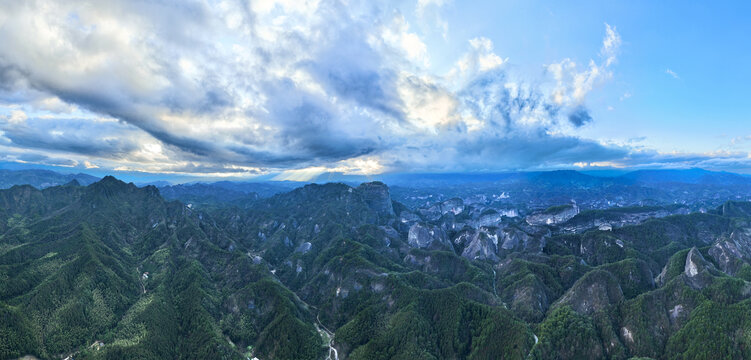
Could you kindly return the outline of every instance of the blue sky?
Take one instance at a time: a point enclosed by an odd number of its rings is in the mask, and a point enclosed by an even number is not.
[[[138,2],[119,0],[92,4],[82,1],[33,0],[0,3],[0,88],[0,162],[82,171],[174,178],[269,177],[301,181],[326,171],[360,174],[391,172],[473,172],[558,169],[703,168],[751,173],[751,103],[746,100],[746,87],[751,81],[748,6],[746,2],[707,3],[668,1],[477,1],[423,0],[400,2],[263,0],[209,0]]]
[[[459,50],[466,38],[485,36],[493,41],[496,52],[509,57],[510,62],[534,73],[539,65],[551,63],[568,56],[582,63],[598,51],[600,32],[604,22],[615,26],[623,40],[612,79],[587,100],[596,121],[582,133],[586,136],[625,140],[645,137],[641,144],[665,151],[702,152],[732,149],[732,138],[751,135],[751,102],[747,101],[747,86],[751,81],[751,43],[747,38],[751,25],[744,17],[751,9],[749,2],[621,1],[488,1],[472,6],[465,2],[447,4],[440,13],[452,27],[447,41],[435,36],[430,37],[429,47],[445,55]],[[451,63],[436,63],[438,69]],[[443,42],[448,42],[450,46],[439,46]]]

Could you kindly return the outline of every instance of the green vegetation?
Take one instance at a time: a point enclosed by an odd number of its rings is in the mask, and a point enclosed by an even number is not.
[[[571,359],[601,359],[604,354],[599,338],[592,322],[589,318],[578,314],[568,307],[564,306],[554,310],[539,327],[539,343],[534,346],[531,355],[533,359],[556,359],[560,358]]]
[[[451,288],[436,290],[419,290],[408,288],[401,290],[396,313],[386,312],[388,319],[384,319],[373,309],[366,311],[364,318],[356,318],[342,328],[344,335],[343,339],[353,339],[354,350],[351,354],[352,359],[406,359],[410,358],[433,359],[448,358],[491,359],[496,358],[498,354],[504,354],[506,358],[519,359],[524,358],[534,343],[531,333],[525,324],[515,319],[509,311],[498,307],[491,307],[466,299],[466,291],[478,291],[467,284],[461,284]],[[353,329],[363,329],[371,337],[363,338],[353,333]]]
[[[504,253],[500,262],[470,260],[459,255],[464,245],[452,240],[454,248],[438,251],[411,248],[407,241],[408,226],[390,217],[390,203],[400,212],[405,207],[380,196],[383,184],[371,184],[366,193],[342,184],[312,185],[266,199],[254,199],[251,206],[207,206],[196,209],[162,199],[155,187],[140,188],[109,177],[85,187],[73,184],[40,190],[21,185],[0,192],[0,359],[32,355],[46,360],[74,355],[78,359],[324,359],[331,340],[341,356],[353,359],[622,359],[642,357],[666,359],[751,358],[751,264],[740,256],[737,277],[721,272],[722,259],[712,255],[715,242],[731,239],[736,246],[749,246],[745,231],[751,219],[746,204],[728,204],[711,213],[670,216],[608,231],[550,235],[530,229],[520,222],[507,224],[539,241],[540,247]],[[623,208],[620,213],[637,213],[657,208]],[[467,230],[458,228],[447,231],[455,235]],[[502,231],[502,224],[487,231]]]

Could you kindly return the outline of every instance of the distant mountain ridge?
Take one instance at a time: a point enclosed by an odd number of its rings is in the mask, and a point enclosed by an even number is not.
[[[597,175],[593,170],[585,172],[574,170],[528,171],[510,172],[484,173],[390,173],[370,176],[352,175],[345,175],[338,173],[324,173],[310,180],[312,182],[333,182],[358,183],[378,180],[393,186],[437,187],[473,183],[546,183],[551,185],[562,184],[576,184],[588,186],[594,186],[606,184],[632,185],[639,184],[645,185],[671,183],[719,185],[751,185],[751,177],[729,172],[712,171],[696,168],[689,169],[670,169],[636,170],[624,173],[614,172],[606,172]]]
[[[715,172],[696,168],[691,169],[679,170],[665,169],[667,170],[637,170],[623,175],[617,178],[631,180],[635,182],[648,184],[653,183],[677,183],[731,185],[751,184],[751,178],[734,173],[724,172]]]
[[[572,170],[531,171],[487,173],[387,173],[369,176],[357,175],[346,175],[339,173],[324,173],[307,181],[236,181],[196,182],[176,184],[161,180],[144,183],[135,182],[137,186],[153,185],[163,190],[168,189],[168,193],[194,193],[203,189],[219,189],[240,194],[249,194],[254,193],[263,198],[294,189],[308,183],[318,183],[339,182],[353,185],[373,181],[381,181],[392,186],[421,187],[440,187],[479,183],[519,184],[524,183],[554,186],[564,185],[586,187],[609,185],[697,184],[702,185],[751,185],[751,177],[734,173],[714,171],[694,168],[690,169],[671,169],[637,170],[621,174],[606,172],[602,175],[595,175],[592,171],[584,172]],[[8,188],[14,185],[30,185],[40,189],[65,184],[73,180],[82,185],[88,185],[101,179],[85,173],[64,174],[49,170],[39,169],[17,170],[0,169],[0,188]]]
[[[83,185],[88,185],[99,180],[97,177],[82,173],[74,174],[62,174],[54,171],[41,169],[15,170],[0,169],[0,188],[9,188],[15,185],[30,185],[39,189],[66,184],[74,180]]]

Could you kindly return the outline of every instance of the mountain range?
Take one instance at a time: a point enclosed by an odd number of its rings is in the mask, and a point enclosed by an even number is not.
[[[572,172],[509,175],[503,187],[497,181],[407,188],[400,197],[384,182],[291,185],[197,184],[141,187],[107,176],[86,186],[77,180],[54,186],[15,185],[0,194],[0,358],[151,359],[500,359],[625,359],[636,357],[659,359],[706,359],[722,353],[736,359],[751,357],[751,287],[751,202],[710,197],[721,204],[699,211],[695,202],[589,206],[595,202],[558,196],[559,190],[604,193],[657,183],[676,185],[672,174],[656,178],[649,172],[604,178]],[[726,189],[745,188],[735,176],[695,170],[676,189],[698,186],[716,190],[718,177]],[[432,195],[408,205],[410,190]],[[535,194],[556,203],[552,207],[530,200]],[[535,184],[529,198],[522,196],[528,184]]]
[[[66,184],[74,180],[82,185],[88,185],[100,179],[87,174],[80,173],[76,174],[62,174],[54,171],[37,169],[19,170],[14,170],[0,169],[0,189],[4,188],[8,188],[14,185],[30,185],[39,189],[54,186]]]

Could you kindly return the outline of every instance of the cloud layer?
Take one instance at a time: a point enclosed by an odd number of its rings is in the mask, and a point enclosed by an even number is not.
[[[670,155],[578,137],[576,130],[594,121],[586,106],[587,96],[611,78],[621,40],[616,28],[606,24],[600,52],[584,65],[569,59],[543,66],[539,79],[526,79],[508,69],[512,59],[495,53],[491,39],[467,39],[466,54],[460,54],[450,72],[438,74],[430,72],[430,50],[393,4],[377,2],[303,1],[147,1],[115,0],[106,2],[30,0],[0,3],[0,93],[0,153],[5,154],[2,160],[165,173],[187,173],[212,176],[285,172],[290,176],[330,170],[354,173],[393,171],[487,171],[568,167],[578,164],[608,164],[619,166],[710,161],[739,161],[743,154]],[[440,7],[444,1],[419,1],[413,7],[422,15],[430,7]]]

